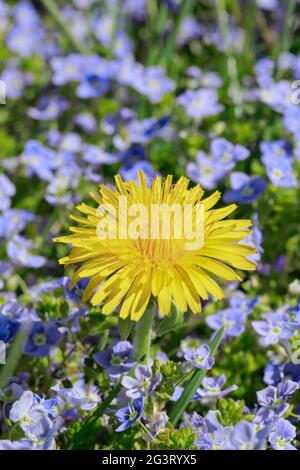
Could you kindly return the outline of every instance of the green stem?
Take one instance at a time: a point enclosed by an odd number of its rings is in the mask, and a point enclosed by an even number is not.
[[[150,442],[154,440],[154,439],[150,432],[146,427],[140,420],[139,423],[141,427],[150,440]],[[148,450],[150,450],[149,448]]]
[[[54,20],[61,31],[68,40],[70,44],[74,49],[76,51],[83,54],[87,52],[83,46],[73,35],[71,31],[68,26],[63,19],[62,15],[54,0],[42,0],[42,2]]]
[[[149,357],[151,340],[152,326],[153,319],[154,315],[155,307],[154,303],[150,304],[140,320],[136,323],[136,330],[134,344],[135,357],[137,361],[142,361],[140,360],[146,361]]]

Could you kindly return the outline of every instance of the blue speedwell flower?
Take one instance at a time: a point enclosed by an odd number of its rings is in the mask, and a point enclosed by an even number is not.
[[[18,401],[14,402],[10,410],[9,417],[12,422],[18,423],[24,432],[26,437],[26,444],[25,446],[25,439],[21,439],[18,446],[16,442],[16,449],[21,448],[41,450],[49,450],[55,447],[54,437],[57,432],[60,425],[60,420],[56,422],[50,419],[47,407],[38,396],[34,394],[31,391],[27,390],[22,393]]]
[[[299,389],[299,384],[289,379],[280,382],[277,387],[271,386],[271,385],[262,390],[257,392],[257,397],[258,403],[262,406],[271,406],[276,405],[282,401],[287,399],[294,394],[297,389]]]
[[[116,432],[120,432],[125,430],[129,428],[134,425],[138,421],[139,421],[142,416],[144,407],[144,398],[145,397],[141,396],[136,399],[131,403],[130,403],[125,407],[120,409],[115,415],[118,420],[121,424],[116,430]]]
[[[17,332],[20,326],[20,322],[19,322],[0,313],[0,341],[7,343],[13,339]]]
[[[217,397],[222,397],[233,391],[237,390],[239,388],[235,385],[233,385],[224,389],[223,388],[226,382],[226,378],[224,374],[213,377],[205,377],[202,382],[201,388],[198,389],[194,399],[200,398]]]
[[[287,379],[279,383],[277,387],[269,386],[262,390],[257,392],[257,399],[258,403],[261,407],[257,410],[254,422],[258,424],[267,424],[273,422],[282,417],[283,417],[289,408],[287,401],[295,392],[299,387],[299,385],[291,380]]]
[[[287,130],[292,133],[295,139],[295,140],[299,142],[300,138],[300,109],[298,105],[291,105],[286,108],[286,109],[284,113],[283,122],[283,124]]]
[[[37,107],[29,109],[27,113],[30,118],[40,121],[48,121],[55,120],[62,114],[65,109],[67,109],[68,105],[67,101],[60,97],[54,96],[52,97],[44,97],[39,100]]]
[[[96,119],[92,113],[87,112],[83,112],[74,116],[73,120],[74,124],[75,124],[82,129],[87,133],[90,134],[96,131],[97,126],[97,122]]]
[[[210,154],[208,155],[202,151],[199,151],[196,156],[196,163],[191,162],[187,166],[187,174],[192,180],[201,184],[204,188],[211,189],[217,186],[218,182],[225,178],[230,171],[234,168],[237,162],[247,159],[250,154],[249,150],[241,145],[237,144],[236,145],[223,138],[216,138],[211,141],[210,148]]]
[[[135,364],[133,357],[133,346],[127,341],[120,341],[111,345],[107,350],[103,350],[96,352],[93,356],[94,360],[102,367],[106,369],[107,372],[110,377],[115,378],[129,371]]]
[[[285,159],[277,159],[277,160],[269,163],[266,167],[266,171],[269,178],[274,186],[283,187],[289,188],[295,186],[296,182],[295,176],[293,172],[292,164],[289,160]]]
[[[203,151],[199,151],[196,156],[196,162],[191,162],[187,165],[187,169],[186,169],[188,177],[192,180],[198,183],[203,187],[207,189],[213,189],[217,186],[218,182],[224,179],[228,172],[228,168],[224,167],[219,161],[217,161],[212,157],[206,155]]]
[[[129,181],[133,179],[138,180],[138,175],[140,170],[142,170],[146,176],[148,180],[152,181],[158,174],[158,173],[153,167],[150,162],[144,160],[139,162],[134,163],[132,167],[128,169],[124,168],[120,169],[120,173],[125,180]]]
[[[52,387],[52,390],[56,392],[58,399],[58,407],[64,407],[66,403],[68,407],[69,417],[70,415],[77,416],[77,408],[84,410],[90,410],[96,407],[100,400],[99,389],[94,385],[87,385],[83,379],[79,379],[74,383],[72,387],[62,387],[59,383]]]
[[[9,179],[6,175],[2,174],[0,174],[0,211],[5,211],[10,207],[11,203],[11,197],[15,195],[16,190],[15,186]]]
[[[32,82],[32,78],[30,74],[26,74],[21,72],[18,68],[16,64],[12,64],[7,66],[0,75],[2,81],[7,84],[6,91],[6,97],[12,100],[16,100],[22,97],[24,92],[25,87]],[[1,11],[0,14],[1,16]]]
[[[266,446],[267,431],[266,427],[257,432],[257,428],[255,424],[247,421],[240,421],[236,425],[231,433],[225,448],[228,450],[264,450]]]
[[[34,214],[27,210],[9,209],[0,215],[0,238],[10,239],[15,234],[22,232],[27,224],[28,223],[34,221],[36,218]]]
[[[263,346],[267,346],[281,342],[283,343],[287,341],[300,327],[292,321],[289,313],[283,310],[284,311],[280,311],[262,314],[262,320],[254,321],[253,320],[252,325],[255,330],[260,336],[260,344]]]
[[[50,352],[52,348],[58,344],[62,338],[62,335],[55,324],[53,323],[46,324],[41,321],[37,321],[33,323],[31,330],[24,348],[24,353],[29,355],[33,355],[39,357],[43,357],[47,356]]]
[[[94,98],[98,98],[105,94],[108,91],[110,83],[107,79],[101,77],[94,74],[90,74],[92,75],[87,75],[77,88],[77,95],[81,98],[85,99]]]
[[[24,391],[20,398],[13,404],[9,414],[10,419],[14,422],[18,422],[23,430],[26,431],[30,430],[30,428],[37,424],[43,417],[47,416],[46,412],[35,400],[34,394],[28,390]]]
[[[185,108],[185,112],[190,116],[194,118],[203,118],[215,115],[219,113],[223,110],[223,106],[217,102],[218,98],[216,89],[206,88],[195,90],[187,90],[178,97],[177,101]]]
[[[157,386],[160,382],[162,378],[160,373],[153,377],[152,374],[152,370],[150,366],[142,365],[138,365],[135,370],[135,378],[128,376],[123,377],[121,384],[126,388],[126,396],[132,399],[135,399],[141,396],[148,396],[154,392]]]
[[[250,177],[244,173],[240,172],[233,172],[230,177],[231,189],[225,193],[223,198],[225,202],[229,203],[236,202],[240,204],[251,204],[257,200],[265,191],[267,186],[263,178],[259,177]]]
[[[241,335],[245,330],[245,325],[247,318],[247,314],[241,311],[231,308],[226,309],[222,310],[215,314],[207,316],[206,320],[205,320],[207,324],[211,329],[216,330],[221,329],[219,328],[224,327],[224,336],[235,337]]]
[[[27,175],[30,176],[37,175],[40,179],[50,181],[53,177],[53,171],[56,167],[55,157],[55,153],[50,149],[42,145],[39,141],[35,140],[31,140],[26,143],[23,153],[21,157],[21,161],[25,166]]]
[[[210,369],[213,367],[215,360],[210,354],[210,347],[206,344],[202,344],[199,348],[195,349],[188,348],[185,353],[184,358],[189,362],[195,367],[201,369]]]
[[[46,258],[39,255],[35,255],[31,254],[29,250],[35,246],[35,245],[28,240],[21,236],[16,235],[7,243],[7,254],[13,262],[15,264],[21,266],[25,266],[33,268],[39,268],[43,266],[46,262]]]
[[[270,434],[268,439],[271,444],[272,448],[276,450],[298,450],[290,442],[295,439],[296,435],[296,427],[287,420],[282,418],[277,421],[274,430]]]
[[[133,77],[131,85],[140,93],[148,97],[152,103],[156,103],[160,102],[163,97],[168,93],[175,89],[175,84],[170,78],[166,77],[164,71],[161,67],[155,66],[140,68],[140,73]]]

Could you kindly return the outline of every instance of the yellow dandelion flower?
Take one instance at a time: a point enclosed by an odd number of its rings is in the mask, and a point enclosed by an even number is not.
[[[207,198],[203,198],[204,192],[198,184],[189,190],[189,180],[182,176],[175,185],[172,181],[172,176],[167,176],[165,180],[156,176],[150,187],[146,185],[145,175],[140,171],[138,184],[134,179],[126,183],[118,174],[115,178],[116,187],[110,188],[101,184],[97,194],[90,193],[98,207],[94,208],[82,203],[76,207],[83,215],[74,215],[70,217],[80,225],[70,228],[71,235],[56,238],[54,241],[72,244],[72,249],[69,255],[59,260],[60,264],[69,265],[79,265],[71,281],[71,288],[82,278],[90,278],[83,294],[83,301],[90,300],[93,306],[103,304],[102,313],[107,316],[120,306],[119,316],[124,319],[128,318],[137,321],[143,316],[151,297],[156,299],[160,314],[168,316],[173,301],[180,311],[184,312],[189,308],[193,313],[201,312],[201,299],[221,299],[225,295],[215,279],[219,278],[227,281],[242,280],[233,268],[241,270],[254,270],[257,266],[246,257],[256,252],[255,248],[240,243],[250,232],[251,220],[223,220],[237,208],[233,203],[225,208],[213,209],[222,195],[217,191]],[[166,225],[166,212],[158,209],[155,213],[155,227],[151,226],[152,207],[170,207],[170,219]],[[179,207],[201,207],[202,215],[199,219],[196,212],[192,210],[183,216],[174,209]],[[185,230],[179,230],[182,220],[193,235],[187,235]],[[196,237],[200,232],[202,237],[199,245],[194,244]],[[126,200],[126,213],[123,205],[120,210],[120,200]],[[137,236],[129,236],[129,227]],[[168,237],[163,231],[163,227],[169,229]],[[147,212],[139,212],[143,207]]]

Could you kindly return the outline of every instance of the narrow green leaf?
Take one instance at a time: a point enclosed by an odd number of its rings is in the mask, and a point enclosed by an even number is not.
[[[23,346],[27,336],[27,332],[24,328],[20,328],[18,332],[10,349],[6,364],[1,367],[0,372],[0,389],[3,389],[7,384],[8,379],[12,376],[20,358],[22,354]]]
[[[134,323],[129,317],[126,319],[125,320],[119,317],[118,322],[118,328],[121,338],[123,341],[127,340],[133,327]]]
[[[172,303],[171,312],[169,316],[168,316],[160,322],[156,330],[156,334],[159,338],[160,337],[164,335],[176,327],[183,319],[183,315],[178,310],[174,303],[173,305]]]
[[[188,406],[206,374],[208,370],[202,369],[203,370],[197,369],[194,373],[192,377],[187,385],[184,390],[179,400],[175,404],[171,410],[169,417],[170,423],[175,426]],[[216,334],[212,341],[210,345],[211,355],[215,355],[220,344],[224,328],[223,326]]]
[[[194,0],[183,0],[181,7],[176,17],[175,23],[167,41],[164,54],[165,64],[168,72],[170,75],[170,70],[174,56],[173,52],[174,52],[176,44],[176,40],[180,30],[180,27],[184,19],[188,16],[192,9],[194,4]]]

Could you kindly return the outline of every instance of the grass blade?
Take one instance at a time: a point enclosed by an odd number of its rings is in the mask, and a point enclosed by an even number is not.
[[[176,44],[176,40],[183,20],[188,16],[192,9],[194,4],[194,0],[183,0],[181,7],[176,17],[175,23],[172,31],[170,34],[165,47],[165,52],[164,56],[165,60],[165,64],[168,74],[171,75],[171,68],[172,62],[174,58],[173,55],[175,48]]]
[[[27,336],[27,331],[21,327],[18,332],[10,349],[6,364],[0,369],[0,389],[4,389],[7,384],[8,379],[13,376],[14,371],[22,354],[23,346]]]
[[[170,411],[169,417],[170,423],[175,426],[191,401],[193,397],[200,385],[207,372],[208,371],[204,369],[200,370],[198,368],[194,373],[191,379],[188,384],[185,388],[180,398]],[[210,345],[211,355],[215,355],[220,344],[223,335],[224,327],[222,327],[216,334],[212,341]]]

